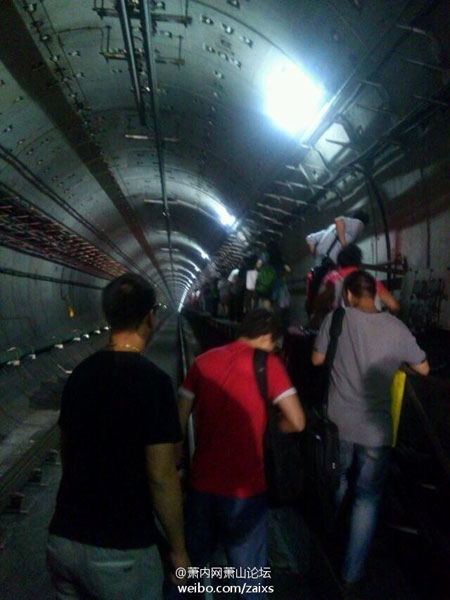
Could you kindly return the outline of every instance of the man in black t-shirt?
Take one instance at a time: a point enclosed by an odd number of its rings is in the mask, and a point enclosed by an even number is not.
[[[69,377],[63,393],[59,423],[61,430],[61,453],[63,472],[54,515],[49,528],[48,564],[58,599],[135,600],[153,600],[161,597],[163,573],[156,545],[158,535],[153,514],[157,516],[167,538],[168,552],[172,570],[189,565],[184,543],[181,488],[176,470],[174,445],[182,439],[171,381],[167,375],[141,354],[153,334],[155,317],[155,293],[151,285],[138,275],[126,274],[112,281],[103,291],[103,308],[112,331],[108,346],[82,362]]]

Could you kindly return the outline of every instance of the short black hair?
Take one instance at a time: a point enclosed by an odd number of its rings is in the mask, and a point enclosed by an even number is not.
[[[362,252],[360,248],[355,244],[349,244],[342,248],[337,257],[337,264],[342,267],[355,266],[360,266],[362,261]]]
[[[357,219],[361,221],[364,225],[364,226],[368,225],[368,224],[370,220],[368,213],[363,210],[361,210],[357,209],[357,210],[350,211],[347,216],[351,218]]]
[[[258,308],[248,313],[244,318],[238,330],[238,337],[246,337],[250,339],[254,339],[267,334],[271,334],[274,341],[275,341],[282,335],[282,328],[280,323],[275,314],[268,310],[263,308]]]
[[[104,313],[109,324],[113,330],[117,331],[132,330],[136,330],[142,322],[144,318],[155,305],[156,295],[154,288],[147,280],[137,274],[127,273],[111,281],[103,290],[102,303]]]
[[[366,271],[361,270],[357,270],[348,275],[344,280],[344,292],[346,293],[348,289],[356,298],[369,297],[374,299],[376,295],[376,279]]]

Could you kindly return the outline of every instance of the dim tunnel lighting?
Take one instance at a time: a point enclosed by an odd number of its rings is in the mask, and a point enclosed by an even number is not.
[[[125,133],[124,136],[126,139],[137,140],[149,140],[149,136],[144,134],[133,134]]]
[[[21,363],[20,360],[19,360],[13,359],[15,360],[11,360],[6,363],[8,366],[12,366],[16,367],[20,366]]]
[[[189,290],[189,288],[186,288],[181,298],[178,308],[178,312],[180,313],[183,307],[185,299]]]
[[[297,133],[306,128],[319,114],[324,94],[323,88],[313,81],[298,66],[291,62],[286,61],[273,67],[269,72],[265,81],[265,112],[274,122],[277,126],[292,134]]]
[[[17,356],[10,360],[6,363],[7,365],[16,367],[20,366],[21,363],[20,358],[20,352],[19,348],[15,347],[12,347],[7,350],[7,352],[11,352],[15,351],[17,355]]]
[[[176,258],[177,262],[176,264],[181,264],[182,267],[185,263],[193,267],[197,274],[201,272],[201,270],[195,262],[191,260],[184,256],[179,256]]]

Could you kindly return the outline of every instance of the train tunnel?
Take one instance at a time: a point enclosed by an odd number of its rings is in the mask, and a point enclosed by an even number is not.
[[[305,238],[334,224],[342,216],[364,211],[368,219],[357,240],[364,268],[381,281],[400,306],[399,316],[426,351],[432,372],[422,381],[409,375],[392,477],[400,486],[388,492],[368,592],[370,599],[442,599],[448,597],[449,524],[447,511],[450,479],[449,361],[450,5],[442,0],[132,0],[3,0],[0,5],[0,532],[0,591],[5,600],[53,598],[45,563],[45,537],[60,474],[56,425],[62,388],[75,365],[107,343],[109,329],[101,309],[101,293],[109,281],[129,271],[153,283],[164,309],[147,355],[169,373],[176,387],[196,352],[232,340],[239,315],[217,312],[217,282],[274,247],[286,266],[282,280],[287,299],[282,309],[289,366],[301,385],[307,371],[295,366],[298,338],[309,322],[305,308],[308,274],[315,263]],[[303,518],[294,525],[295,535],[310,540],[299,545],[281,518],[278,579],[274,599],[341,598],[327,542]],[[312,563],[314,585],[307,582]]]

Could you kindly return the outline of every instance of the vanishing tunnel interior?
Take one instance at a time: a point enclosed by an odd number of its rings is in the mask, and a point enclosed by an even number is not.
[[[449,284],[450,94],[450,8],[445,0],[162,0],[4,0],[0,7],[0,438],[7,446],[18,425],[42,408],[33,398],[43,383],[64,377],[64,360],[46,358],[46,353],[65,352],[73,341],[95,345],[93,339],[104,334],[99,294],[109,279],[128,271],[143,274],[157,286],[159,298],[175,316],[202,285],[235,268],[246,255],[261,253],[270,241],[278,244],[291,269],[287,283],[291,296],[290,323],[304,324],[305,276],[312,263],[305,242],[306,234],[323,228],[348,210],[364,208],[371,220],[359,242],[366,263],[400,301],[402,320],[426,339],[434,376],[448,377]],[[38,359],[51,362],[30,376],[30,363]],[[43,406],[54,420],[57,400]]]
[[[230,269],[251,251],[261,251],[269,240],[280,242],[293,269],[291,287],[297,287],[308,266],[304,236],[348,209],[365,205],[372,212],[372,224],[363,241],[365,262],[375,264],[396,261],[403,276],[421,269],[420,280],[445,278],[448,168],[448,9],[444,2],[253,2],[249,0],[168,2],[6,2],[2,4],[1,83],[1,181],[2,301],[1,348],[39,348],[51,338],[63,338],[99,326],[98,290],[108,278],[130,269],[147,275],[158,287],[162,300],[177,311],[190,291],[219,270]],[[448,327],[448,306],[445,301],[433,319]]]

